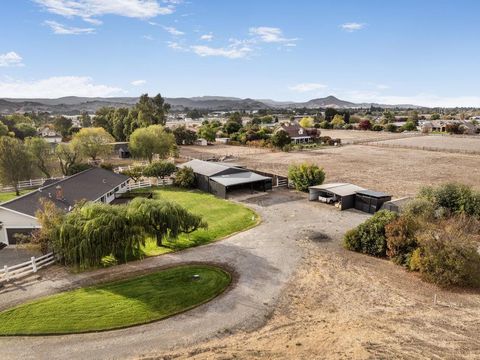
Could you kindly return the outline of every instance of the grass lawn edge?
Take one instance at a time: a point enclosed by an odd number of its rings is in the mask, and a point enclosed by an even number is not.
[[[103,281],[90,285],[84,287],[80,286],[53,294],[46,295],[38,298],[27,301],[1,311],[0,312],[11,310],[43,299],[52,296],[59,295],[66,292],[73,291],[83,288],[92,288],[98,286],[117,283],[123,281],[143,276],[173,268],[193,266],[200,266],[218,269],[225,273],[228,277],[229,281],[228,285],[216,294],[200,302],[185,308],[180,311],[161,318],[139,323],[122,326],[117,326],[106,329],[69,332],[41,333],[31,334],[22,333],[8,334],[0,334],[0,338],[17,337],[50,337],[70,335],[76,335],[116,331],[150,324],[168,319],[194,309],[222,296],[231,290],[236,284],[238,280],[238,275],[234,269],[224,264],[209,262],[184,262],[186,263],[171,264],[152,269],[152,271],[140,272],[134,275],[109,281]]]

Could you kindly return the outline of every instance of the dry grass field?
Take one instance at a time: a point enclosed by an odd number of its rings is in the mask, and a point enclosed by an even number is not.
[[[468,137],[463,137],[444,135],[431,135],[429,136],[421,136],[397,139],[382,140],[378,142],[374,142],[373,145],[396,147],[401,147],[417,149],[424,149],[438,151],[466,153],[473,153],[480,154],[480,136]]]
[[[417,133],[399,133],[366,131],[352,130],[343,130],[325,129],[321,129],[321,136],[328,136],[332,138],[340,138],[344,144],[349,144],[353,142],[374,141],[380,141],[401,138],[405,138],[414,137],[420,135]]]
[[[203,157],[228,155],[233,156],[232,161],[246,166],[250,168],[283,175],[287,175],[289,165],[294,163],[307,162],[314,163],[326,169],[326,182],[350,182],[369,189],[388,192],[395,197],[414,195],[422,186],[455,181],[471,185],[480,190],[480,157],[476,155],[400,148],[387,148],[364,145],[347,145],[336,148],[327,147],[316,150],[286,153],[282,152],[274,152],[267,149],[254,149],[243,147],[220,145],[205,147],[183,147],[180,153],[192,156]]]
[[[341,249],[340,238],[329,238],[317,233],[304,232],[305,238],[299,244],[305,248],[304,262],[285,290],[271,318],[267,319],[265,326],[253,331],[242,331],[200,344],[157,355],[154,359],[194,359],[198,360],[231,359],[447,359],[478,359],[480,355],[480,340],[478,336],[480,311],[480,292],[443,290],[421,281],[417,276],[390,262]],[[438,303],[433,303],[435,295]]]

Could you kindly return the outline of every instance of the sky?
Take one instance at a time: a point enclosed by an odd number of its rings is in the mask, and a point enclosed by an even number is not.
[[[0,97],[31,97],[52,98],[64,96],[137,96],[142,93],[161,94],[167,97],[186,97],[210,95],[289,101],[301,101],[332,95],[348,101],[435,106],[480,106],[480,0],[408,0],[396,1],[374,0],[84,0],[1,0],[0,5]]]

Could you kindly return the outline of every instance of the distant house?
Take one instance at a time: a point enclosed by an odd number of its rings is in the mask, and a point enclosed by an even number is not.
[[[16,234],[29,234],[35,229],[40,227],[34,214],[41,208],[40,199],[47,199],[51,201],[60,209],[66,212],[71,211],[76,203],[82,200],[109,203],[115,199],[115,194],[122,193],[126,191],[129,179],[126,175],[119,174],[100,168],[92,168],[61,180],[47,184],[37,190],[4,203],[0,203],[0,243],[11,244],[16,244]]]
[[[294,122],[295,123],[286,123],[281,125],[275,132],[280,131],[284,131],[289,135],[292,140],[292,142],[296,144],[303,143],[308,143],[312,141],[313,139],[312,135],[310,134],[308,129],[301,127],[298,123]]]
[[[113,145],[114,151],[118,156],[118,157],[122,159],[131,157],[131,154],[129,148],[129,143],[127,142],[117,142],[110,144]]]
[[[195,159],[179,166],[180,168],[184,167],[188,167],[192,168],[195,174],[197,187],[203,191],[211,193],[222,198],[226,198],[228,193],[233,190],[244,189],[254,191],[266,191],[272,189],[272,178],[255,173],[239,166],[230,164],[197,160]]]
[[[420,126],[421,130],[426,133],[429,132],[440,132],[442,133],[447,132],[447,127],[450,125],[458,124],[460,129],[464,132],[462,133],[472,135],[478,133],[478,128],[472,121],[466,120],[431,120],[429,121],[424,121]]]
[[[60,143],[62,140],[62,136],[59,134],[54,130],[47,126],[46,126],[40,130],[38,134],[49,143],[56,144]]]

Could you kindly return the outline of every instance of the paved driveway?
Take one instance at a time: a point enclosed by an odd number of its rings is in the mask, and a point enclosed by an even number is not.
[[[182,262],[212,262],[227,265],[238,274],[237,284],[225,294],[206,304],[180,315],[150,324],[119,330],[97,333],[61,336],[0,338],[0,359],[79,359],[131,358],[198,342],[216,336],[224,335],[239,329],[252,329],[262,325],[273,309],[278,297],[302,258],[302,249],[296,242],[312,233],[320,232],[331,237],[339,237],[348,229],[365,220],[367,216],[353,211],[339,212],[332,208],[318,203],[310,203],[304,198],[285,190],[242,200],[258,212],[263,218],[262,225],[219,242],[173,254],[158,257],[90,273],[47,278],[24,289],[20,288],[0,295],[0,307],[4,308],[26,298],[25,293],[35,297],[82,285],[88,284],[130,273],[134,273]]]

